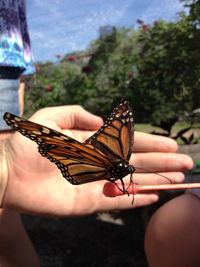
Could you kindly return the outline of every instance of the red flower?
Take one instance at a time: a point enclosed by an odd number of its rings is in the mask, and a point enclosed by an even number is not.
[[[153,24],[156,26],[158,24],[157,20],[156,22],[155,20]]]
[[[85,73],[91,73],[92,72],[92,68],[90,66],[86,66],[82,68],[82,72]]]
[[[55,55],[57,58],[61,58],[63,56],[61,54],[57,54]]]
[[[69,61],[73,61],[77,59],[75,56],[70,56],[67,58]]]
[[[35,66],[36,71],[40,71],[40,66],[36,65]]]
[[[143,30],[146,30],[144,31],[148,30],[149,26],[147,25],[143,25]]]
[[[141,53],[140,52],[139,57],[142,59],[144,59],[144,55]]]
[[[143,21],[139,19],[137,21],[138,24],[143,24]]]
[[[127,76],[129,77],[127,78],[131,78],[135,76],[134,75],[133,73],[129,73]]]
[[[91,53],[92,54],[88,54],[90,55],[88,56],[95,57],[99,54],[95,53]]]
[[[46,91],[51,91],[54,87],[50,85],[47,85],[45,88]]]

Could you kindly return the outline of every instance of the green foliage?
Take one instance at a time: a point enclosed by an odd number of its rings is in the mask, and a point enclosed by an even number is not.
[[[193,110],[199,107],[200,91],[200,59],[199,54],[200,32],[200,22],[199,18],[200,6],[200,0],[184,1],[189,10],[187,15],[182,12],[177,19],[176,23],[169,22],[167,23],[161,20],[156,22],[152,25],[145,25],[141,21],[139,29],[129,28],[115,29],[113,35],[98,39],[92,42],[87,50],[73,53],[74,59],[68,60],[70,55],[66,55],[61,62],[55,64],[48,62],[44,64],[39,62],[40,70],[29,78],[26,96],[27,109],[34,111],[42,107],[55,105],[76,104],[80,104],[88,110],[104,117],[111,111],[115,103],[123,96],[131,100],[134,111],[135,121],[142,123],[150,122],[166,130],[170,134],[171,128],[176,121],[185,114],[189,114]]]
[[[179,116],[185,112],[189,112],[195,108],[197,108],[199,104],[195,99],[200,93],[199,83],[200,71],[200,61],[198,55],[199,51],[198,44],[200,40],[199,34],[195,38],[191,36],[191,28],[185,26],[185,21],[182,20],[177,23],[164,23],[163,21],[159,21],[156,26],[152,26],[146,31],[141,32],[138,41],[142,46],[141,51],[143,57],[137,63],[139,74],[137,80],[137,85],[135,92],[137,91],[137,99],[143,110],[141,119],[142,121],[151,119],[154,123],[159,124],[164,119],[165,121]],[[139,107],[135,106],[138,111]]]

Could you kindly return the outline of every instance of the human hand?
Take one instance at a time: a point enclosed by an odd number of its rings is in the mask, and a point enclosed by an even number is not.
[[[135,196],[134,206],[131,204],[132,200],[126,195],[113,198],[106,197],[103,193],[103,189],[105,180],[76,186],[71,184],[64,179],[56,166],[38,153],[36,144],[18,133],[15,133],[11,139],[6,144],[8,152],[8,182],[3,203],[3,208],[7,208],[35,214],[57,216],[77,216],[89,214],[94,212],[121,209],[126,209],[150,204],[158,200],[157,194],[144,194]],[[176,177],[176,181],[180,182],[184,179],[181,171],[188,170],[192,165],[191,159],[185,155],[175,154],[177,147],[176,143],[172,139],[141,133],[135,132],[135,142],[130,163],[136,166],[158,172],[166,171],[169,178]],[[57,130],[82,142],[97,130],[102,125],[102,119],[91,114],[77,106],[63,106],[61,107],[45,108],[35,113],[31,120]],[[153,183],[161,183],[164,179],[154,174],[135,173],[134,176],[134,182],[143,183],[150,181]]]

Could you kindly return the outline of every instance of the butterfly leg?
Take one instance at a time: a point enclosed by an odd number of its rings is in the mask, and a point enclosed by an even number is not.
[[[119,190],[124,194],[126,193],[126,190],[125,189],[123,181],[120,182],[122,183],[122,188],[120,188],[120,186],[115,182],[115,180],[111,180],[111,179],[104,179],[115,184]],[[120,180],[121,180],[121,179]],[[122,188],[123,188],[123,189]]]
[[[122,186],[123,191],[122,189],[123,194],[126,194],[127,193],[129,197],[129,194],[127,190],[126,188],[125,190],[125,187],[123,179],[120,179]]]
[[[132,172],[130,175],[130,181],[128,187],[127,186],[126,191],[128,191],[128,189],[129,189],[132,184],[132,187],[134,183],[132,177]]]
[[[133,182],[132,173],[130,175],[130,181],[128,186],[126,190],[127,192],[130,187],[132,184],[132,192],[134,192],[134,191],[133,188],[133,187],[135,183]],[[132,204],[133,206],[134,200],[134,193],[133,194]]]
[[[129,191],[128,193],[127,189],[125,189],[124,181],[121,179],[120,180],[122,185],[122,189],[115,181],[112,181],[123,194],[128,194],[129,197]]]
[[[129,196],[130,195],[128,191],[129,187],[132,185],[133,188],[134,183],[133,184],[132,174],[131,172],[130,182],[127,188],[125,190],[124,182],[121,178],[120,180],[122,184],[122,188],[124,189],[121,189],[118,185],[118,184],[113,181],[117,186],[122,193],[123,191],[123,194],[127,194]],[[133,205],[134,201],[134,193],[133,196],[131,204]],[[132,192],[134,192],[134,191],[132,187]]]

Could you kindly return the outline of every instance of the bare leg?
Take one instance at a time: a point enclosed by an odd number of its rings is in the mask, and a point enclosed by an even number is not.
[[[23,226],[21,220],[19,213],[10,210],[0,209],[0,267],[35,267],[40,266],[38,258],[30,240],[27,235]],[[6,140],[11,135],[10,131],[0,131],[0,141]]]
[[[145,249],[148,262],[150,267],[200,267],[200,199],[193,195],[187,193],[168,202],[155,212],[148,225],[145,238]]]
[[[35,267],[40,266],[36,253],[27,235],[23,226],[20,218],[19,213],[3,209],[0,209],[0,266],[7,267]]]

